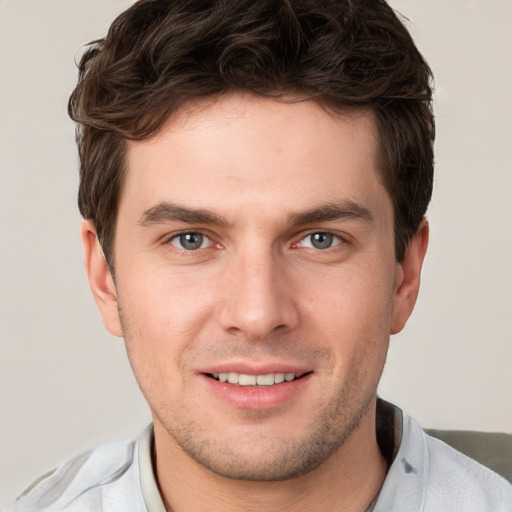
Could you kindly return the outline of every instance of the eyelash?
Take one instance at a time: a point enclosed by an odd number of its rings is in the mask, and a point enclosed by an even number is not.
[[[327,238],[328,242],[330,240],[329,246],[322,248],[314,246],[313,241],[310,246],[306,248],[310,249],[324,251],[331,249],[347,242],[341,235],[336,234],[329,231],[313,231],[301,237],[299,241],[293,244],[294,247],[301,245],[304,241],[308,239],[312,240],[312,237],[316,235],[320,235]],[[321,245],[322,240],[318,241]]]

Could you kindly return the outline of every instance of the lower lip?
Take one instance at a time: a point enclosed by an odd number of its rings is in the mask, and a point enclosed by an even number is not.
[[[249,410],[263,410],[275,408],[283,405],[297,397],[304,390],[311,378],[312,374],[310,373],[296,380],[270,386],[242,386],[218,381],[205,375],[201,375],[205,384],[213,394],[237,408]]]

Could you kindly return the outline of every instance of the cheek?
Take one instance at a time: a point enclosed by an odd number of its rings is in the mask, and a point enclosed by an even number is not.
[[[297,288],[304,295],[303,305],[309,316],[318,319],[326,329],[331,328],[334,332],[347,331],[366,333],[379,332],[388,328],[391,316],[394,296],[394,284],[393,269],[377,269],[373,266],[360,266],[354,265],[346,268],[340,268],[337,272],[316,273],[310,278],[303,278]]]
[[[194,331],[198,329],[201,324],[201,319],[208,315],[213,301],[213,290],[206,284],[213,281],[205,276],[200,276],[200,271],[193,274],[147,265],[152,267],[150,272],[136,276],[132,276],[126,281],[129,286],[123,287],[121,281],[119,290],[126,319],[138,326],[141,334],[148,333],[156,334],[160,332],[169,339],[179,338],[184,334],[194,335]]]
[[[300,284],[307,295],[303,302],[303,325],[307,325],[312,335],[322,343],[328,342],[333,353],[338,367],[343,367],[346,371],[356,361],[365,361],[366,365],[382,365],[387,353],[393,304],[394,288],[392,272],[376,272],[374,268],[362,268],[352,267],[349,271],[331,272],[328,276],[316,275],[314,282],[305,281]],[[381,276],[380,280],[375,276]]]
[[[154,274],[129,279],[125,287],[121,278],[118,287],[118,295],[123,333],[130,362],[139,381],[146,381],[150,379],[164,380],[168,381],[176,376],[184,353],[193,345],[208,315],[205,307],[204,294],[198,294],[190,286],[178,286],[170,280],[162,276],[158,278]]]

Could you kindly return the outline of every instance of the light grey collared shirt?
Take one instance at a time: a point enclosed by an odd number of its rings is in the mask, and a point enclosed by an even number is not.
[[[394,407],[394,414],[377,416],[377,431],[392,432],[395,439],[392,443],[391,465],[378,497],[370,510],[376,512],[512,512],[512,485],[501,477],[438,440],[427,435],[411,417]],[[6,512],[54,512],[62,510],[72,512],[166,512],[155,478],[152,460],[153,429],[151,424],[138,440],[133,442],[108,444],[74,458],[39,479],[16,500]],[[388,422],[384,429],[379,429],[379,423]]]

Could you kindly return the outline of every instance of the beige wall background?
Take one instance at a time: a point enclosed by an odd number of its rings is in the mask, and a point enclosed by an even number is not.
[[[0,0],[0,509],[35,478],[71,456],[105,441],[136,437],[151,418],[129,369],[122,342],[106,333],[94,305],[82,267],[79,234],[80,219],[76,207],[77,165],[72,126],[66,115],[66,101],[76,79],[74,60],[84,42],[103,36],[112,19],[132,2],[125,0]],[[417,309],[405,331],[393,339],[380,395],[397,403],[427,427],[512,431],[510,395],[512,384],[512,171],[510,152],[512,129],[512,30],[512,0],[392,0],[392,5],[410,19],[407,24],[436,74],[436,108],[438,132],[435,196],[429,213],[432,235]]]

